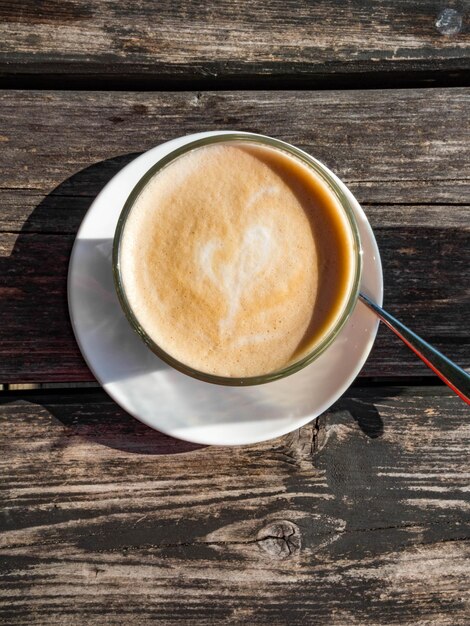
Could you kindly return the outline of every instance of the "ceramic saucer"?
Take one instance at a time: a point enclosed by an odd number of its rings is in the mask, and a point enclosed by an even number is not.
[[[71,321],[78,344],[89,367],[106,392],[126,411],[149,426],[171,436],[200,444],[227,445],[249,444],[277,437],[305,425],[333,404],[351,384],[366,361],[376,336],[378,325],[377,318],[359,301],[352,315],[336,340],[317,360],[299,372],[278,381],[251,387],[224,387],[195,380],[171,368],[151,352],[131,328],[120,307],[114,288],[111,262],[113,238],[118,218],[127,197],[142,175],[158,160],[176,148],[190,141],[218,133],[210,132],[182,137],[158,146],[139,156],[110,180],[91,205],[78,232],[70,260],[68,280],[68,298]],[[381,304],[383,288],[381,261],[373,232],[361,207],[344,185],[338,180],[353,205],[361,236],[364,263],[361,290]]]

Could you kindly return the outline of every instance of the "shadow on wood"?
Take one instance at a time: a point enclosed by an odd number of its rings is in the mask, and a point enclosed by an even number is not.
[[[100,389],[79,389],[43,392],[24,392],[20,394],[8,394],[0,398],[0,406],[12,408],[20,403],[22,415],[30,413],[32,417],[41,413],[41,422],[54,432],[55,448],[65,448],[78,438],[82,438],[89,444],[97,444],[121,451],[147,455],[175,454],[189,452],[207,447],[176,439],[152,429],[128,414]],[[376,402],[401,395],[406,390],[398,388],[372,390],[368,393],[352,388],[317,422],[310,424],[304,429],[296,430],[282,438],[260,444],[268,449],[275,447],[283,440],[284,455],[292,456],[293,462],[297,462],[305,456],[311,464],[313,453],[320,450],[326,444],[324,425],[324,421],[330,413],[341,416],[341,420],[351,428],[354,420],[368,439],[382,438],[384,430],[384,423],[376,406]],[[52,419],[44,421],[45,411]],[[313,430],[313,440],[307,435]],[[54,424],[55,419],[64,427]]]
[[[72,337],[66,297],[67,273],[70,253],[76,232],[93,199],[106,183],[123,167],[138,155],[133,153],[102,161],[80,171],[64,181],[43,199],[24,223],[19,233],[12,232],[4,236],[6,243],[0,251],[0,288],[3,296],[0,302],[0,342],[3,367],[3,382],[40,382],[45,371],[47,380],[57,382],[74,380],[78,382],[92,378]]]
[[[22,410],[30,413],[32,417],[43,413],[41,423],[51,430],[50,434],[55,440],[54,449],[63,449],[76,444],[77,438],[83,438],[87,445],[99,444],[114,449],[139,455],[168,455],[189,452],[206,447],[173,438],[150,428],[128,414],[104,394],[101,390],[90,393],[81,389],[81,392],[72,395],[48,394],[41,398],[31,397],[30,401],[25,400],[21,401]],[[0,406],[19,402],[15,397],[0,397]],[[52,419],[44,421],[46,411]],[[63,427],[57,424],[53,425],[56,419]]]
[[[347,410],[365,435],[370,438],[374,439],[382,436],[384,431],[384,425],[379,413],[374,403],[351,398],[343,398],[338,402],[338,406]],[[397,394],[396,387],[395,389],[395,395]]]

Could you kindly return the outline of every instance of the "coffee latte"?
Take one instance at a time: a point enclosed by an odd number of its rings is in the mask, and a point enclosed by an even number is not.
[[[282,368],[309,353],[327,334],[343,312],[349,296],[355,270],[354,245],[350,227],[337,198],[320,176],[300,160],[284,151],[259,143],[227,141],[196,148],[175,159],[154,175],[141,192],[128,214],[122,235],[119,260],[122,284],[129,306],[145,332],[162,350],[181,363],[201,372],[219,376],[240,378],[262,375]]]

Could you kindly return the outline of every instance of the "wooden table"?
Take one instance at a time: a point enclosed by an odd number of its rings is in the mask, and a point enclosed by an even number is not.
[[[93,380],[73,340],[66,305],[66,276],[69,253],[79,224],[92,199],[107,180],[138,153],[175,136],[201,130],[232,128],[271,134],[306,149],[336,171],[357,195],[374,227],[383,258],[386,307],[463,366],[469,368],[470,40],[468,0],[445,3],[434,1],[298,0],[194,2],[183,0],[121,2],[74,0],[4,0],[0,5],[0,309],[1,455],[0,620],[2,624],[309,624],[345,625],[356,624],[468,625],[470,621],[469,410],[386,330],[380,330],[375,348],[356,383],[339,402],[314,423],[278,440],[235,449],[200,447],[173,440],[147,428],[124,413],[101,390],[84,386]],[[13,383],[36,383],[36,390],[15,390]],[[57,383],[84,383],[67,389]]]

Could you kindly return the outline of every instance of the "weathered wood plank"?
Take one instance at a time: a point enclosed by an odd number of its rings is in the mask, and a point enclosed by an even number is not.
[[[169,93],[0,91],[0,127],[2,178],[0,189],[21,191],[26,204],[31,203],[31,192],[48,193],[61,184],[55,195],[74,196],[73,210],[77,196],[93,196],[108,179],[136,154],[176,136],[204,130],[231,128],[276,136],[305,149],[324,162],[349,184],[362,202],[385,203],[467,203],[470,189],[470,128],[468,122],[470,111],[470,89],[403,90],[248,92],[175,92]]]
[[[470,89],[346,92],[265,92],[174,93],[0,92],[0,162],[3,174],[0,184],[0,381],[9,382],[83,381],[92,379],[73,340],[66,309],[65,292],[68,257],[75,232],[95,193],[135,154],[171,137],[203,129],[230,127],[271,134],[301,146],[331,166],[351,187],[365,207],[376,232],[384,262],[387,305],[404,320],[464,366],[470,366],[468,312],[470,295],[464,281],[469,266],[470,130]],[[427,376],[428,370],[391,335],[383,329],[363,376]]]
[[[92,379],[91,374],[82,359],[72,334],[65,297],[68,261],[73,239],[71,235],[47,235],[39,234],[9,235],[0,233],[0,250],[6,241],[11,250],[11,255],[0,259],[0,292],[2,296],[0,307],[0,370],[3,382],[26,381],[75,381]],[[461,282],[468,272],[469,230],[450,229],[380,228],[376,231],[383,258],[385,282],[387,287],[386,304],[400,318],[438,347],[464,366],[470,366],[468,321],[469,299],[468,288]],[[362,376],[388,377],[425,376],[431,374],[427,368],[385,328],[381,328],[376,345],[362,372]],[[429,246],[432,238],[434,259],[430,258]]]
[[[269,443],[239,448],[201,448],[157,434],[122,412],[104,393],[38,394],[2,398],[0,420],[9,437],[0,438],[0,461],[2,500],[0,515],[0,619],[9,624],[117,624],[126,623],[275,624],[366,624],[467,625],[470,612],[470,503],[468,487],[470,428],[466,406],[444,388],[375,388],[352,390],[314,425]]]
[[[150,84],[169,84],[232,80],[250,81],[254,86],[261,81],[299,81],[320,84],[329,78],[337,81],[351,76],[364,87],[364,80],[373,81],[375,76],[394,73],[432,82],[439,73],[451,77],[470,68],[470,35],[465,23],[465,3],[447,5],[431,0],[385,0],[381,2],[324,0],[308,4],[301,0],[274,0],[268,3],[261,0],[206,2],[164,0],[157,3],[147,0],[123,4],[102,0],[91,2],[84,0],[43,0],[39,3],[34,0],[4,0],[0,5],[0,76],[12,78],[42,76],[62,77],[64,81],[89,77],[97,79],[114,78],[120,81],[143,79]]]

